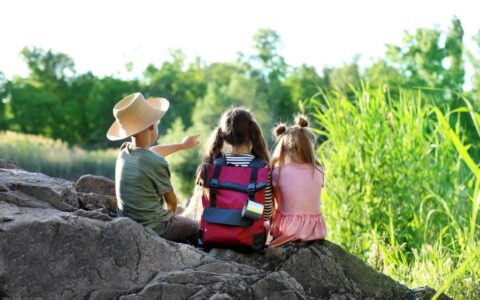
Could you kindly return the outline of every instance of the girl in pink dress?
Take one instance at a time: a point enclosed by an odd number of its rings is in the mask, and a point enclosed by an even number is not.
[[[321,210],[321,193],[324,183],[324,172],[316,157],[314,148],[316,136],[308,126],[308,120],[303,116],[296,116],[295,125],[289,127],[284,124],[278,125],[274,131],[277,142],[272,161],[273,170],[272,175],[275,203],[271,226],[271,232],[273,239],[269,246],[275,247],[290,241],[308,241],[324,239],[328,234]]]

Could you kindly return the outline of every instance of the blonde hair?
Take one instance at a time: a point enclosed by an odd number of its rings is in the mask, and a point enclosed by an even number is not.
[[[294,155],[304,163],[312,164],[312,169],[319,168],[321,171],[321,166],[316,157],[315,151],[316,135],[308,125],[309,125],[308,119],[303,115],[297,115],[295,119],[295,125],[289,126],[283,123],[276,126],[273,131],[277,143],[273,153],[272,162],[272,167],[282,167],[285,163],[285,159],[287,155],[293,156]]]

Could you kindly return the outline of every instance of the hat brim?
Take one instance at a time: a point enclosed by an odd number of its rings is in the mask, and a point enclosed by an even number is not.
[[[148,116],[145,116],[144,125],[134,130],[135,131],[128,132],[121,128],[120,124],[116,121],[111,125],[106,135],[108,139],[112,141],[116,141],[124,139],[136,134],[144,130],[158,121],[160,121],[165,114],[169,108],[169,101],[163,98],[150,98],[145,101],[152,108]]]

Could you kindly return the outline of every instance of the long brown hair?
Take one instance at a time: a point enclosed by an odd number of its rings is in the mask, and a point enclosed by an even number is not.
[[[259,126],[252,113],[248,109],[241,107],[232,107],[223,113],[219,122],[219,126],[215,128],[206,144],[205,154],[203,159],[203,163],[210,163],[219,156],[223,154],[224,141],[233,146],[240,146],[250,144],[252,147],[251,153],[256,157],[265,160],[268,164],[270,161],[270,155],[266,143]],[[197,183],[200,178],[202,171],[201,166],[197,172]]]
[[[280,124],[275,127],[274,133],[277,143],[273,154],[272,163],[272,167],[282,167],[285,163],[285,159],[287,155],[294,156],[303,163],[311,164],[313,169],[318,168],[321,170],[321,166],[316,158],[315,151],[316,134],[308,127],[309,123],[307,118],[303,115],[297,115],[295,119],[295,125],[289,126],[286,124]]]
[[[224,145],[224,141],[233,146],[239,146],[251,144],[252,148],[252,153],[254,156],[262,159],[269,163],[270,157],[265,141],[260,128],[251,112],[245,108],[241,107],[233,107],[223,113],[218,126],[213,132],[207,144],[206,152],[204,158],[204,163],[209,163],[222,154],[222,149]]]

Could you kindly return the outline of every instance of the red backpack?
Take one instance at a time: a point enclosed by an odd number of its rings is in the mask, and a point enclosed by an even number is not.
[[[248,167],[238,167],[225,164],[227,160],[223,156],[216,159],[212,163],[203,165],[203,186],[209,189],[209,193],[204,193],[202,200],[204,210],[200,223],[199,244],[207,248],[216,247],[244,248],[256,250],[260,250],[264,247],[266,239],[266,233],[264,225],[264,216],[262,211],[256,220],[243,215],[242,211],[249,200],[254,202],[248,203],[255,206],[264,205],[265,201],[265,189],[268,184],[268,175],[270,171],[266,162],[256,158],[251,161]]]

